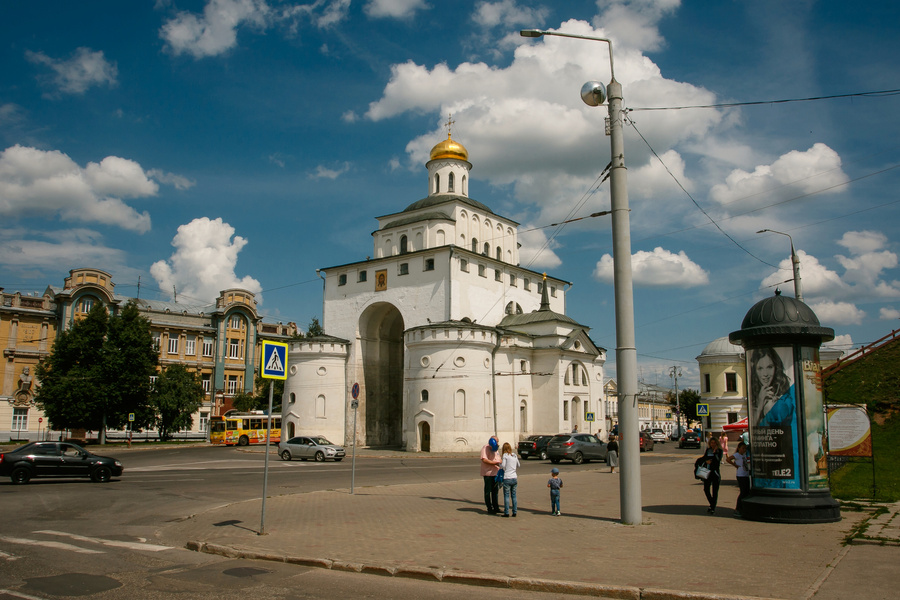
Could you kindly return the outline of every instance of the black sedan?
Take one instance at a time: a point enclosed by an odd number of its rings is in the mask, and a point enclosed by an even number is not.
[[[518,442],[518,453],[521,459],[525,460],[532,457],[539,458],[544,461],[548,458],[547,449],[547,445],[554,435],[532,435],[526,440]]]
[[[697,432],[692,431],[688,431],[683,434],[679,440],[678,447],[681,448],[691,447],[700,448],[701,446],[701,441],[699,436]]]
[[[90,477],[93,482],[108,482],[113,476],[118,477],[123,473],[123,466],[121,462],[113,458],[96,455],[75,444],[68,442],[51,442],[33,442],[11,451],[0,454],[0,476],[9,476],[14,484],[24,484],[34,477]]]

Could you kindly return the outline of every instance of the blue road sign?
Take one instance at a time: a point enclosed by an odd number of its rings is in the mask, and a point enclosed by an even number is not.
[[[278,342],[262,341],[262,353],[261,376],[264,378],[286,380],[287,376],[287,344]]]
[[[709,404],[699,404],[699,402],[696,406],[697,417],[704,416],[709,416]]]

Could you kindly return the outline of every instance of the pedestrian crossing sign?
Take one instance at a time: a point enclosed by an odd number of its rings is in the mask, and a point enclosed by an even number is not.
[[[698,417],[703,416],[709,416],[709,404],[699,404],[699,402],[696,406],[696,412]]]
[[[287,344],[278,342],[262,341],[262,356],[261,375],[263,378],[287,380]]]
[[[591,412],[587,412],[586,414],[585,412],[585,420],[589,422],[591,422],[595,421],[595,413]]]

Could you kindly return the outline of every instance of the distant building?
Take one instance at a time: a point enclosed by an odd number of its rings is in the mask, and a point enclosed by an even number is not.
[[[701,420],[703,429],[709,431],[721,431],[724,425],[736,422],[748,416],[747,407],[747,387],[744,349],[729,342],[728,337],[724,336],[709,343],[697,358],[700,372],[700,402],[709,404],[709,416]],[[820,362],[823,367],[833,364],[840,358],[842,352],[823,346],[820,350]],[[692,415],[692,420],[698,420]]]
[[[496,431],[502,441],[515,442],[527,434],[607,430],[603,385],[606,351],[589,339],[589,329],[565,314],[565,294],[571,283],[533,271],[519,264],[518,224],[468,196],[470,169],[467,150],[449,136],[433,148],[426,167],[428,195],[398,212],[376,218],[372,258],[319,270],[324,279],[323,328],[330,335],[291,342],[283,412],[284,435],[322,434],[331,439],[368,446],[396,446],[411,451],[471,452],[479,450]],[[353,412],[352,385],[359,384],[358,408]]]
[[[39,431],[46,431],[48,423],[33,401],[38,386],[34,370],[40,360],[49,356],[58,333],[67,330],[75,321],[84,317],[99,302],[114,315],[131,300],[136,303],[141,314],[151,322],[151,332],[159,352],[161,366],[178,363],[199,374],[206,395],[204,404],[194,417],[192,432],[198,435],[206,431],[209,417],[220,414],[231,408],[231,399],[240,392],[252,392],[260,344],[263,339],[285,341],[298,333],[295,323],[265,323],[257,312],[255,294],[239,289],[223,290],[213,304],[156,301],[115,295],[112,275],[99,269],[80,268],[72,270],[61,288],[49,286],[41,297],[28,296],[0,291],[0,340],[4,341],[4,368],[0,373],[0,439],[36,439]]]

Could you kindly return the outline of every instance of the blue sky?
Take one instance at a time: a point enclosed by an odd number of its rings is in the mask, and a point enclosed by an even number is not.
[[[136,2],[3,2],[0,8],[0,286],[9,291],[42,292],[47,284],[60,285],[71,268],[93,266],[112,272],[119,294],[149,298],[205,303],[226,287],[241,286],[260,293],[260,311],[270,319],[305,324],[321,314],[322,286],[315,269],[364,259],[371,254],[374,217],[399,211],[427,194],[425,163],[429,149],[447,135],[442,123],[453,114],[453,137],[467,147],[473,166],[469,195],[521,224],[522,264],[576,283],[568,294],[568,314],[592,328],[591,338],[611,351],[607,375],[615,376],[610,224],[607,216],[553,228],[547,225],[609,208],[608,183],[594,185],[610,154],[602,124],[607,110],[583,105],[578,92],[586,80],[610,80],[606,44],[561,38],[524,39],[517,32],[528,27],[611,38],[631,123],[625,128],[634,261],[636,330],[639,365],[644,381],[669,385],[668,366],[682,367],[681,385],[698,386],[696,357],[707,343],[736,329],[750,306],[779,287],[793,295],[787,237],[754,232],[769,228],[790,234],[800,253],[804,298],[845,349],[876,340],[899,326],[900,300],[898,225],[900,218],[900,95],[860,96],[788,103],[769,102],[900,89],[900,5],[885,0],[854,7],[845,2],[609,0],[439,2],[435,0],[322,0],[304,3],[275,0],[215,0]],[[676,107],[750,103],[762,104],[672,110]]]

